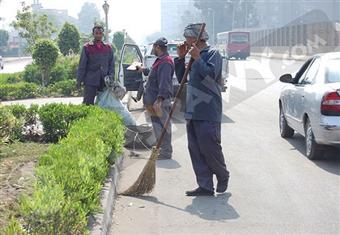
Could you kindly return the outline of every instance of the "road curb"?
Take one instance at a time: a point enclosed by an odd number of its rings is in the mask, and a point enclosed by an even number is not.
[[[9,62],[22,61],[29,60],[33,58],[31,57],[3,57],[3,61],[5,62]]]
[[[110,167],[109,176],[104,185],[101,192],[101,203],[100,201],[102,212],[95,215],[88,220],[91,220],[90,224],[92,224],[90,230],[90,235],[106,235],[110,228],[112,221],[113,212],[115,204],[117,197],[117,186],[119,178],[119,174],[122,167],[123,159],[123,155],[119,156],[114,165]]]

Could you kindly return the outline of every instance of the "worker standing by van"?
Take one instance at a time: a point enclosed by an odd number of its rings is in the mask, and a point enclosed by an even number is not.
[[[174,73],[174,64],[172,58],[169,56],[167,46],[168,42],[166,38],[162,37],[153,43],[153,53],[157,58],[151,69],[147,68],[137,67],[138,71],[144,73],[144,75],[148,77],[143,98],[143,102],[149,114],[150,114],[154,132],[157,139],[160,137],[163,127],[170,112],[171,106],[171,99],[173,95],[173,84],[172,80]],[[171,159],[173,151],[171,141],[172,136],[171,129],[171,121],[170,123],[163,140],[158,160],[164,160]]]

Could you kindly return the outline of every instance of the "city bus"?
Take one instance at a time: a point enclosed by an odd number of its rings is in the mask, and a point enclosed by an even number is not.
[[[249,32],[241,31],[231,31],[227,32],[222,32],[217,34],[217,40],[218,48],[222,55],[229,59],[233,58],[237,59],[241,59],[245,60],[246,58],[250,56],[250,34]]]

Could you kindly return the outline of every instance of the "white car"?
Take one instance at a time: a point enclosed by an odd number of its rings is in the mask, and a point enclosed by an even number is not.
[[[301,134],[305,137],[306,147],[306,154],[309,159],[316,159],[322,157],[327,146],[331,146],[340,147],[340,57],[340,53],[327,53],[314,56],[307,60],[294,77],[288,73],[280,77],[280,81],[288,84],[281,91],[279,102],[280,116],[280,130],[282,138],[289,138],[293,137],[295,131]],[[340,157],[340,150],[338,150]]]
[[[3,70],[4,68],[4,62],[2,56],[0,56],[0,69]]]

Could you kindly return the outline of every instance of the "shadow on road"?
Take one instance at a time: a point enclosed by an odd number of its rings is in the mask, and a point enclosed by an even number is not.
[[[231,220],[239,218],[240,216],[232,206],[228,204],[228,200],[231,196],[231,193],[225,193],[223,194],[219,194],[215,197],[197,197],[193,198],[192,204],[186,207],[185,211],[189,212],[190,214],[199,216],[201,218],[207,220],[216,221],[227,220]]]
[[[228,204],[228,200],[231,196],[231,193],[225,193],[223,194],[219,194],[214,197],[196,197],[192,199],[192,204],[187,206],[185,209],[181,208],[159,201],[156,197],[152,196],[141,196],[136,198],[147,201],[185,212],[198,216],[203,219],[212,221],[231,220],[239,218],[240,216],[232,206]]]
[[[160,160],[156,162],[157,167],[167,169],[176,169],[181,167],[181,166],[176,160],[170,159],[172,160]]]
[[[325,150],[326,150],[325,154],[321,159],[312,161],[314,164],[324,170],[329,172],[333,174],[340,175],[340,150],[336,148],[327,147]],[[286,140],[293,146],[292,150],[298,150],[304,157],[305,155],[305,140],[303,136],[299,134],[295,134],[293,138]],[[306,158],[308,161],[307,157]]]

